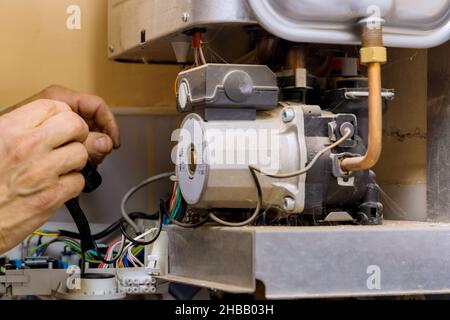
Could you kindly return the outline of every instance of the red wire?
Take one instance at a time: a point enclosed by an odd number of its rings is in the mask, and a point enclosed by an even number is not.
[[[198,49],[201,47],[201,32],[195,32],[192,37],[192,47]]]
[[[116,240],[112,242],[109,246],[105,255],[105,257],[107,257],[112,247],[119,242],[123,241],[121,240]],[[99,266],[97,267],[99,268],[103,268],[104,264],[105,266],[104,262],[101,262]]]
[[[169,211],[170,213],[173,209],[173,207],[175,203],[176,196],[178,192],[177,186],[177,182],[175,182],[173,188],[172,197],[170,202]]]

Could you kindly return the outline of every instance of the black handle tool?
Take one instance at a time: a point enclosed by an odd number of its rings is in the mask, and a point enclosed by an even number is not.
[[[80,206],[77,198],[73,198],[65,203],[65,205],[72,217],[76,225],[80,235],[81,252],[82,256],[82,263],[81,268],[83,275],[85,268],[85,262],[84,264],[85,253],[89,250],[96,250],[96,245],[94,240],[92,234],[89,223],[83,211]],[[93,191],[100,186],[102,182],[102,178],[96,169],[89,160],[86,165],[80,172],[83,176],[85,180],[85,186],[82,192],[89,193]]]

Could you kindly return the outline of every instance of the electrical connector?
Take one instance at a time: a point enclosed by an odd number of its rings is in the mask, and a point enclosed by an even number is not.
[[[122,293],[133,294],[150,294],[156,292],[156,279],[151,276],[143,275],[145,276],[126,276],[121,279],[120,286],[120,290]]]

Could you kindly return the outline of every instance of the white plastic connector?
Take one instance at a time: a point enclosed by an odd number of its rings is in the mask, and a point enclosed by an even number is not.
[[[146,260],[145,262],[146,266],[146,270],[149,274],[154,275],[163,275],[167,274],[168,264],[168,235],[166,231],[162,231],[158,239],[154,242],[152,246],[146,247]]]
[[[147,262],[146,271],[151,274],[154,275],[160,275],[160,268],[157,267],[158,259],[159,258],[155,255],[148,255],[147,258]]]

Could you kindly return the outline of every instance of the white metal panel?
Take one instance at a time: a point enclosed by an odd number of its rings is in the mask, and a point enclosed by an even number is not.
[[[270,32],[282,38],[296,42],[330,43],[339,44],[357,44],[361,42],[355,28],[357,21],[363,18],[377,16],[382,17],[386,22],[384,28],[384,41],[386,46],[423,48],[436,46],[450,40],[450,0],[324,0],[320,1],[304,0],[248,0],[251,7],[260,24]]]

